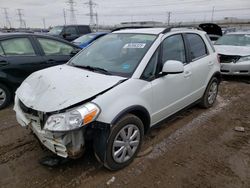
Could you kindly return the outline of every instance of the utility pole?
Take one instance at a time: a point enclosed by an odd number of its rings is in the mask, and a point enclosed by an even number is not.
[[[167,12],[167,19],[168,17],[167,22],[168,27],[170,25],[171,15],[172,13],[171,12]]]
[[[75,4],[74,0],[68,0],[67,2],[69,6],[70,16],[70,20],[71,24],[77,24],[77,22],[75,14],[76,9],[75,11],[74,7],[76,6],[76,2]]]
[[[214,19],[214,15],[215,7],[213,6],[211,19],[211,21],[212,23]]]
[[[90,0],[86,3],[85,3],[89,8],[89,14],[86,15],[90,16],[90,20],[89,25],[94,25],[95,24],[94,21],[95,12],[94,14],[93,9],[97,4],[91,0]]]
[[[11,28],[11,24],[8,14],[8,8],[3,8],[3,11],[5,19],[5,27],[8,27],[8,25],[10,29]]]
[[[23,12],[22,14],[23,9],[17,9],[17,14],[19,18],[18,21],[19,19],[20,26],[18,27],[22,28],[26,28],[26,24],[24,19],[22,18],[23,16]]]
[[[43,23],[44,29],[46,29],[46,25],[45,18],[43,18]]]
[[[95,15],[96,19],[96,30],[97,32],[99,28],[98,19],[98,15],[96,11]]]
[[[63,13],[64,21],[64,25],[66,25],[66,13],[65,9],[63,9]]]

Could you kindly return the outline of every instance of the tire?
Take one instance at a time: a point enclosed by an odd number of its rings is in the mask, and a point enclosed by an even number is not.
[[[0,110],[4,108],[10,104],[11,98],[11,93],[9,89],[4,85],[0,83]]]
[[[200,106],[204,108],[208,108],[212,107],[216,100],[216,99],[218,92],[219,81],[218,80],[216,77],[213,77],[210,81],[202,98],[200,104]]]
[[[122,168],[123,168],[131,163],[137,154],[141,146],[144,133],[144,129],[142,121],[136,116],[131,114],[129,114],[121,118],[114,126],[113,124],[113,128],[111,131],[107,146],[106,156],[106,160],[104,164],[104,166],[110,170],[118,170]]]

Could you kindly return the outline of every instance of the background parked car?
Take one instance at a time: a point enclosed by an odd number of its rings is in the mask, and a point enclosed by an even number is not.
[[[82,48],[84,48],[90,44],[97,39],[109,33],[107,32],[97,32],[95,33],[90,33],[82,36],[76,39],[71,43],[75,43],[73,44],[77,45]]]
[[[198,26],[203,30],[206,31],[209,37],[213,44],[214,43],[223,35],[223,33],[221,27],[219,25],[212,23],[203,23]]]
[[[80,51],[79,47],[71,43],[55,37],[36,34],[12,33],[2,33],[0,36],[0,109],[1,109],[8,105],[16,89],[22,82],[22,81],[32,73],[38,70],[57,65],[65,63],[69,60],[72,55],[78,51]]]
[[[66,26],[56,26],[51,29],[48,33],[50,35],[62,38],[68,41],[72,41],[77,38],[81,36],[86,34],[91,33],[91,30],[89,26],[87,25],[68,25]]]
[[[225,75],[245,75],[250,76],[250,32],[235,32],[233,33],[229,33],[223,36],[215,43],[215,47],[217,51],[220,55],[221,67],[221,73]]]

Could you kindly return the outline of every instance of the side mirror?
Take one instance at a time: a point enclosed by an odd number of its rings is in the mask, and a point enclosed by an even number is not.
[[[182,62],[174,60],[169,60],[165,62],[162,69],[162,72],[164,75],[169,74],[176,74],[183,73],[184,71],[184,66]]]
[[[81,51],[81,49],[75,48],[77,49],[73,49],[70,54],[70,57],[72,57],[76,55],[77,53]]]

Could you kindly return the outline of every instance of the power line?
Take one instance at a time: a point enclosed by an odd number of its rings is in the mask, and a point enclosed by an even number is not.
[[[5,19],[5,27],[8,27],[8,25],[10,29],[11,28],[11,24],[10,19],[8,15],[8,8],[3,8],[3,11]]]
[[[18,21],[19,19],[20,26],[18,27],[22,28],[26,28],[26,23],[24,19],[23,18],[24,14],[22,13],[23,9],[15,9],[17,10],[17,14],[19,18]]]
[[[93,10],[93,9],[97,4],[91,0],[90,0],[86,3],[83,4],[86,4],[89,8],[89,13],[87,14],[90,18],[89,25],[94,25],[95,24],[94,21],[95,23],[94,18],[95,14]]]
[[[75,4],[74,0],[68,0],[67,3],[69,6],[70,16],[70,20],[71,24],[77,24],[76,16],[75,15],[75,11],[77,11],[73,8],[76,6],[76,2]]]

